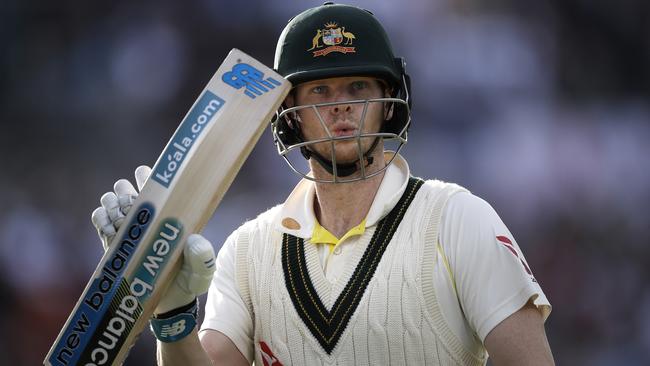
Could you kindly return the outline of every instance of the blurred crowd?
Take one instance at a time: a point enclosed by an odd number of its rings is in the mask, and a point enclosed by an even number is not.
[[[558,365],[650,365],[650,166],[650,3],[645,0],[608,1],[600,0],[484,1],[469,0],[359,0],[352,3],[372,10],[388,29],[396,54],[404,56],[413,81],[413,126],[404,152],[413,174],[460,183],[492,204],[516,238],[554,308],[545,328]],[[288,18],[320,1],[205,0],[173,1],[56,2],[5,0],[0,7],[0,326],[0,365],[32,365],[41,363],[100,258],[103,250],[90,222],[90,214],[117,178],[132,177],[135,166],[153,163],[194,99],[231,48],[238,48],[271,66],[275,42]],[[298,180],[275,153],[271,135],[267,130],[204,232],[218,250],[226,236],[244,220],[283,200]],[[154,364],[154,340],[145,331],[126,362],[127,366]]]

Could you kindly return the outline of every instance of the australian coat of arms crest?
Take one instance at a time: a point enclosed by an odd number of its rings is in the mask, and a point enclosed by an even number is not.
[[[355,47],[351,46],[356,38],[354,34],[348,31],[346,31],[345,26],[341,27],[335,22],[327,22],[324,29],[318,29],[312,40],[312,47],[306,50],[309,51],[313,51],[313,57],[324,56],[332,52],[347,53],[355,53]]]

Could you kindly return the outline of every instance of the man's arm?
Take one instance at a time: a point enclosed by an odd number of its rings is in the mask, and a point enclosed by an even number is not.
[[[190,335],[178,341],[169,343],[157,342],[157,358],[159,366],[188,365],[196,366],[229,365],[240,366],[250,365],[246,359],[231,340],[226,336],[220,332],[212,330],[204,330],[199,337],[196,328]]]
[[[227,336],[220,332],[215,330],[206,329],[201,332],[199,337],[202,345],[211,359],[214,365],[232,365],[239,366],[250,365],[250,364],[245,357],[231,340]]]
[[[485,339],[484,344],[495,366],[514,365],[534,366],[541,365],[547,366],[555,364],[545,332],[543,318],[540,312],[530,300],[525,306],[505,319],[489,332]]]
[[[165,343],[157,340],[157,361],[159,366],[184,365],[188,365],[205,366],[213,364],[200,342],[196,328],[191,334],[175,342]]]

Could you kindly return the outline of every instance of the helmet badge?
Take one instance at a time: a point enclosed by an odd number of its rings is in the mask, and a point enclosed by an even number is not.
[[[352,46],[353,42],[356,38],[354,34],[345,30],[345,26],[341,27],[335,22],[329,22],[324,24],[325,28],[317,30],[315,35],[312,40],[312,47],[306,50],[309,51],[313,51],[313,57],[325,56],[326,55],[333,52],[343,53],[343,54],[356,52],[355,47]]]

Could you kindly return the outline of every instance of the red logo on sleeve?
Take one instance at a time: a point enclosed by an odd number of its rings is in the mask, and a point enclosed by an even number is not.
[[[512,242],[508,237],[504,236],[496,236],[496,238],[499,242],[501,244],[507,248],[516,258],[518,258],[526,271],[530,276],[533,276],[532,271],[530,269],[526,263],[524,261],[519,255],[514,247],[513,243]],[[533,281],[535,281],[534,277],[533,277]]]
[[[261,354],[263,363],[264,366],[283,366],[281,362],[275,357],[271,350],[268,346],[264,341],[260,341]]]

